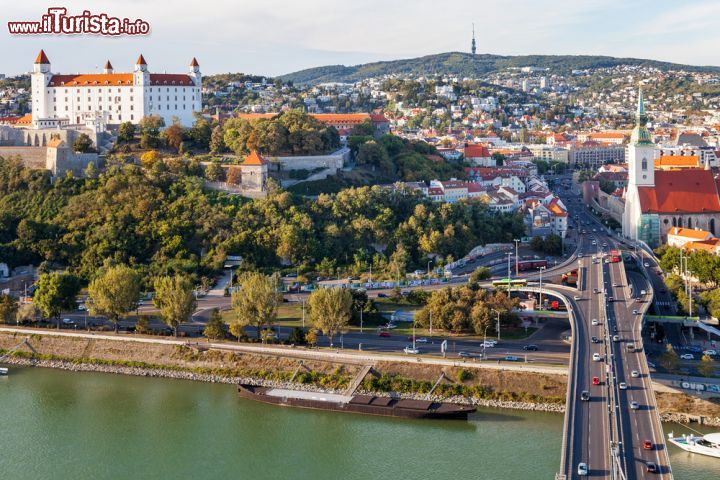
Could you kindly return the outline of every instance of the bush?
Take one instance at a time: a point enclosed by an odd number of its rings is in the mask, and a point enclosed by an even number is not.
[[[465,369],[459,369],[456,375],[456,378],[458,383],[462,383],[473,378],[473,374],[469,371]]]

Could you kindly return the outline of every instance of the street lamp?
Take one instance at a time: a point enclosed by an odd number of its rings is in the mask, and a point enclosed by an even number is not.
[[[520,240],[518,239],[514,239],[515,245],[515,256],[516,272],[516,276],[519,276],[519,244]]]
[[[542,294],[542,274],[546,267],[541,267],[539,268],[540,276],[540,287],[539,300],[539,304],[541,308],[543,307]]]
[[[491,311],[495,312],[497,315],[497,340],[500,341],[500,313],[499,311],[495,309],[491,309]]]
[[[484,330],[484,334],[483,351],[483,359],[485,360],[487,359],[486,355],[487,341],[487,330],[489,327],[489,325],[487,325]]]

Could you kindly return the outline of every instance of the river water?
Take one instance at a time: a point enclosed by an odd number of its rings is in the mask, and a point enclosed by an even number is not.
[[[12,367],[9,377],[0,378],[0,475],[2,479],[230,479],[416,479],[552,479],[558,467],[562,430],[562,415],[493,410],[482,410],[467,422],[405,420],[275,407],[237,398],[233,386],[93,373],[75,373],[49,369]],[[693,455],[674,449],[671,456],[677,480],[720,479],[720,460]]]

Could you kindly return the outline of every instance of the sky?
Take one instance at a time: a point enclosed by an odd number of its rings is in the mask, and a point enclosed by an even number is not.
[[[0,0],[3,20],[0,24],[0,73],[12,75],[30,71],[39,49],[44,49],[56,73],[94,72],[110,59],[116,71],[130,71],[139,54],[143,53],[151,72],[185,72],[192,57],[197,57],[203,74],[238,72],[275,76],[317,66],[336,64],[353,65],[375,61],[417,57],[441,52],[470,50],[472,22],[475,26],[478,52],[505,55],[548,54],[584,54],[644,58],[696,65],[720,65],[719,32],[720,0],[355,0],[351,2],[336,0],[79,0],[28,1]],[[69,14],[79,15],[83,10],[123,18],[142,19],[150,23],[150,34],[143,36],[104,37],[93,35],[10,35],[7,21],[38,21],[49,7],[66,7]]]

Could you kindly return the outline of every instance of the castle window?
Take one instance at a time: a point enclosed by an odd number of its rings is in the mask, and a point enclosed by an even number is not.
[[[641,167],[643,171],[646,171],[647,169],[647,159],[645,158],[642,159]]]

